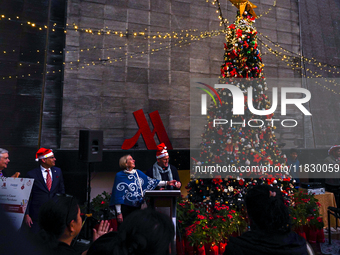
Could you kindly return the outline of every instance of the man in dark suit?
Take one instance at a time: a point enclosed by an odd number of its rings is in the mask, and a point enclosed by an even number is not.
[[[28,227],[30,227],[32,231],[36,233],[39,231],[38,220],[39,210],[42,204],[43,204],[53,197],[58,193],[64,194],[65,190],[63,178],[62,173],[60,168],[55,167],[55,163],[56,159],[51,149],[40,148],[36,154],[36,161],[39,161],[40,165],[39,168],[34,169],[28,172],[26,178],[34,178],[34,183],[32,189],[30,198],[25,214],[24,220]]]

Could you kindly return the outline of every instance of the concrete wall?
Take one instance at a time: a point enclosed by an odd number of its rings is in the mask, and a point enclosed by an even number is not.
[[[221,29],[215,7],[203,0],[145,0],[141,1],[77,0],[69,0],[68,5],[67,21],[68,27],[66,44],[61,149],[78,149],[78,129],[97,129],[104,130],[104,149],[119,149],[126,138],[131,138],[136,132],[138,128],[132,113],[142,108],[148,120],[147,113],[158,110],[174,148],[189,148],[189,94],[190,78],[218,78],[223,60],[223,43],[225,39],[223,34],[201,38],[201,34]],[[255,24],[263,41],[263,36],[268,36],[272,41],[293,52],[300,53],[300,46],[298,6],[296,1],[291,0],[277,1],[275,8],[273,0],[251,1],[259,7],[255,11],[260,17]],[[290,78],[299,76],[299,72],[293,70],[261,46],[265,65],[264,71],[266,77]],[[304,143],[304,125],[299,130],[278,130],[278,138],[292,147],[301,147]],[[237,9],[228,1],[220,1],[224,17],[228,19],[230,24],[234,21]],[[140,137],[137,149],[145,149],[144,143]],[[145,36],[133,36],[139,32],[145,32]],[[93,34],[84,32],[84,29],[91,29]],[[129,36],[118,37],[120,32]],[[163,38],[169,32],[172,37]],[[98,35],[98,31],[107,32],[103,34]],[[69,29],[77,25],[77,30]]]

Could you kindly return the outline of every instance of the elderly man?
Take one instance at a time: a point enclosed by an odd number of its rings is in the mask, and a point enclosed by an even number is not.
[[[2,176],[7,177],[7,173],[4,171],[2,171],[6,168],[7,168],[8,163],[10,162],[8,152],[7,150],[0,148],[0,177]]]
[[[146,175],[152,178],[162,181],[169,181],[176,180],[175,188],[179,189],[181,188],[181,184],[177,169],[177,168],[170,164],[169,163],[169,155],[167,151],[167,148],[164,143],[161,143],[161,144],[157,146],[157,150],[156,155],[157,160],[151,168],[147,170]],[[173,189],[172,185],[164,187],[167,189]],[[165,188],[160,188],[160,189],[164,189]]]
[[[39,161],[40,166],[28,172],[26,178],[34,178],[34,183],[32,189],[30,198],[25,214],[25,222],[27,226],[31,228],[33,232],[37,233],[39,230],[38,222],[39,210],[42,204],[43,204],[52,198],[58,193],[63,194],[65,193],[65,189],[64,184],[62,173],[60,168],[55,167],[55,163],[56,159],[53,154],[52,150],[44,148],[40,148],[36,154],[36,161]]]
[[[7,177],[9,176],[6,170],[5,169],[10,161],[9,159],[9,155],[7,150],[0,148],[0,177]],[[21,172],[16,172],[12,177],[19,177],[20,173]]]

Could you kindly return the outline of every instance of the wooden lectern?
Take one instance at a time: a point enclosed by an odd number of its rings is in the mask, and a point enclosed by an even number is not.
[[[179,190],[148,190],[146,191],[145,192],[145,197],[148,202],[148,207],[154,208],[157,211],[165,214],[169,216],[171,219],[174,225],[175,231],[174,242],[172,247],[171,248],[171,253],[169,254],[175,255],[176,253],[176,219],[177,199],[175,199],[181,195],[181,191]]]

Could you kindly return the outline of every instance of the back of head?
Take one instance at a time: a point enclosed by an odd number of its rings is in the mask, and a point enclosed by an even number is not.
[[[39,225],[41,229],[39,236],[42,242],[51,248],[54,248],[58,244],[58,240],[64,232],[66,228],[72,220],[77,220],[78,209],[79,207],[77,202],[75,198],[71,197],[60,196],[56,196],[41,206],[39,213]]]
[[[280,190],[274,188],[268,185],[257,185],[250,189],[247,193],[245,199],[247,210],[248,215],[254,227],[266,232],[282,232],[282,233],[290,231],[290,223],[289,212],[287,207],[284,203],[282,195]]]
[[[291,148],[289,152],[290,154],[294,153],[298,154],[298,151],[296,149],[292,148]]]
[[[174,239],[174,227],[170,218],[166,215],[151,209],[144,210],[139,210],[132,213],[127,217],[124,220],[120,227],[117,240],[119,240],[116,245],[113,254],[118,255],[145,255],[165,255],[169,254],[169,248]]]

